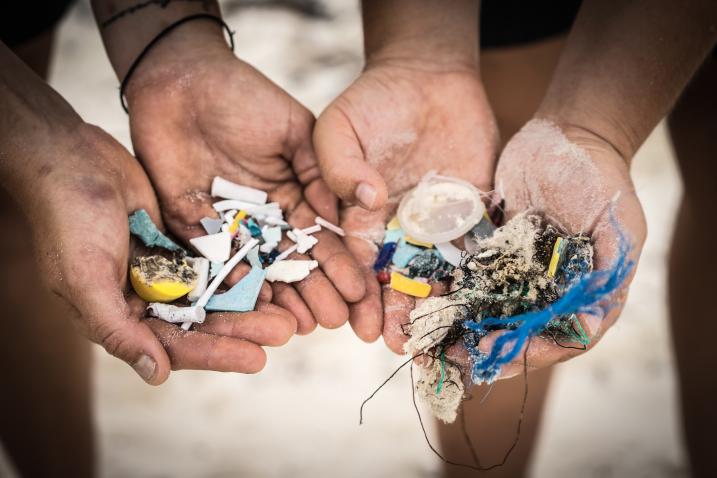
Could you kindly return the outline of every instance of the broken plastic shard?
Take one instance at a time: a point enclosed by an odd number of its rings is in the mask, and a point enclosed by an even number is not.
[[[205,308],[210,311],[245,312],[253,310],[255,306],[263,282],[267,272],[260,267],[252,267],[249,273],[244,277],[228,291],[224,293],[215,295],[210,298]]]
[[[208,283],[210,263],[208,259],[200,257],[196,258],[187,259],[187,261],[192,267],[197,275],[197,279],[195,287],[191,290],[187,296],[188,300],[192,302],[196,301],[205,291]]]
[[[229,258],[231,246],[231,235],[227,232],[221,232],[219,233],[190,239],[190,243],[206,258],[213,262],[223,262],[228,260]]]
[[[555,277],[558,268],[561,263],[567,241],[566,241],[561,237],[557,237],[554,244],[552,253],[548,268],[548,277]]]
[[[297,246],[297,253],[303,254],[310,250],[314,245],[318,243],[318,239],[312,236],[305,234],[301,229],[295,229],[291,232],[292,234]]]
[[[217,262],[212,261],[211,263],[210,261],[210,270],[209,275],[210,279],[216,276],[224,266],[224,262],[219,261]]]
[[[416,255],[420,253],[423,249],[406,243],[402,238],[398,243],[398,244],[392,258],[392,262],[395,266],[399,268],[403,268],[407,266],[411,259]]]
[[[219,197],[227,199],[245,201],[255,204],[264,204],[267,200],[267,193],[261,190],[237,184],[218,176],[213,179],[211,190],[211,195],[215,197]]]
[[[130,232],[141,240],[147,247],[161,247],[173,251],[187,252],[182,248],[162,233],[153,222],[145,209],[139,209],[131,214],[128,219]]]
[[[254,247],[248,252],[247,257],[246,255],[247,260],[252,267],[257,267],[262,268],[262,265],[259,256],[259,247]]]
[[[172,323],[183,323],[187,322],[192,323],[203,323],[206,317],[206,313],[204,309],[196,306],[182,307],[160,303],[150,303],[147,309],[150,316]]]
[[[486,212],[483,215],[479,221],[464,238],[464,246],[469,253],[472,253],[476,250],[478,241],[485,238],[492,236],[497,227],[495,226]]]
[[[320,216],[316,216],[315,221],[316,224],[321,226],[335,233],[340,236],[345,236],[345,231],[340,227],[332,223]]]
[[[457,238],[469,231],[480,219],[486,209],[480,197],[480,191],[468,182],[455,178],[437,175],[429,172],[416,187],[404,196],[399,206],[398,215],[401,226],[405,233],[421,241],[432,243],[448,242]]]
[[[391,261],[394,254],[397,246],[397,242],[391,242],[387,243],[384,243],[373,266],[374,271],[378,272],[388,266]]]
[[[161,256],[144,256],[134,258],[130,267],[130,281],[136,293],[144,300],[148,302],[169,302],[185,295],[193,289],[196,283],[197,277],[193,269],[184,261],[167,259]]]
[[[220,232],[223,223],[222,219],[208,217],[204,217],[199,221],[207,233],[211,235]]]
[[[273,282],[277,281],[289,283],[299,281],[303,279],[309,275],[310,271],[318,267],[318,262],[313,260],[284,260],[280,261],[276,261],[266,269],[266,281]]]
[[[398,242],[404,238],[404,234],[403,230],[399,228],[393,229],[387,229],[385,232],[383,242],[386,243],[394,242]]]
[[[296,251],[298,246],[294,244],[288,248],[284,251],[279,254],[275,257],[273,262],[278,262],[282,261],[288,257],[290,255]]]
[[[447,242],[445,243],[439,243],[435,245],[436,248],[444,260],[453,266],[457,268],[460,264],[462,256],[462,251],[451,243]]]
[[[428,297],[432,288],[430,284],[411,279],[397,272],[392,272],[390,284],[391,288],[402,293],[416,297],[423,298]]]

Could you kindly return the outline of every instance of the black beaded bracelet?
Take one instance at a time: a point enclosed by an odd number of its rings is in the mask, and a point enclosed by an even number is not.
[[[234,40],[234,33],[230,28],[227,23],[223,21],[220,17],[210,14],[204,13],[200,13],[185,17],[167,26],[154,37],[144,48],[132,63],[121,83],[119,92],[121,105],[126,113],[129,113],[128,107],[124,95],[127,86],[132,75],[142,60],[147,54],[156,44],[157,42],[179,26],[190,21],[204,19],[213,21],[221,26],[228,33],[231,48],[233,52],[235,47]]]

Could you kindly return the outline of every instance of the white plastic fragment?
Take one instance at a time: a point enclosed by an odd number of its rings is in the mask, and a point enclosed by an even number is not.
[[[223,223],[222,219],[208,217],[204,217],[199,221],[207,233],[211,235],[220,232]]]
[[[231,235],[227,232],[224,231],[219,233],[190,239],[190,243],[206,258],[213,262],[223,262],[229,259],[231,244]]]
[[[310,250],[314,245],[318,243],[318,239],[312,236],[305,234],[302,230],[298,229],[293,229],[293,231],[286,232],[288,236],[296,242],[297,248],[297,253],[303,254]]]
[[[278,263],[276,262],[282,261],[297,250],[298,246],[295,243],[284,251],[279,254],[274,260],[273,264]]]
[[[205,291],[195,304],[196,307],[204,308],[213,294],[214,294],[219,286],[227,276],[248,253],[253,248],[258,244],[258,239],[251,239],[226,263],[210,283]],[[192,322],[184,322],[181,327],[185,330],[188,330],[191,326]]]
[[[188,300],[192,302],[196,301],[205,291],[208,283],[209,277],[210,262],[208,259],[201,257],[195,258],[186,258],[187,262],[192,266],[197,275],[197,281],[194,288],[187,296]]]
[[[268,216],[262,219],[264,223],[273,226],[287,227],[289,226],[287,222],[280,218],[273,216]]]
[[[216,202],[212,205],[213,209],[218,212],[222,212],[232,210],[244,210],[251,215],[264,214],[268,216],[275,216],[282,217],[282,212],[278,203],[275,202],[259,205],[244,201],[228,199]]]
[[[315,224],[315,225],[305,228],[301,230],[304,234],[310,235],[321,231],[321,227],[319,224]]]
[[[281,240],[281,227],[271,227],[265,226],[263,230],[262,236],[265,242],[260,247],[261,252],[268,253],[275,249],[278,245]]]
[[[319,216],[315,217],[315,223],[335,233],[340,236],[345,236],[345,231],[341,228],[337,226],[325,219]]]
[[[299,281],[303,279],[309,275],[310,271],[318,267],[318,262],[314,260],[284,260],[272,263],[266,270],[266,280],[270,282],[278,281],[288,283]]]
[[[457,247],[450,242],[441,243],[435,244],[436,248],[446,262],[447,262],[453,266],[456,267],[460,266],[462,255],[462,251]]]
[[[236,184],[218,176],[213,179],[211,190],[211,195],[215,197],[219,197],[227,199],[246,201],[255,204],[264,204],[267,200],[267,193],[261,190]]]
[[[159,303],[150,303],[147,308],[147,310],[151,316],[172,323],[186,323],[190,324],[195,323],[203,323],[206,317],[206,313],[203,307],[194,306],[184,307],[180,307],[169,304]]]

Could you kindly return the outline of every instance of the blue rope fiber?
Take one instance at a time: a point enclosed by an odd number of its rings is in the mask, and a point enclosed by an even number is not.
[[[508,363],[516,357],[528,339],[542,333],[550,321],[557,317],[575,314],[588,314],[604,317],[607,311],[600,303],[619,288],[635,265],[634,261],[627,259],[631,248],[628,239],[620,228],[616,227],[619,236],[618,255],[610,269],[587,273],[573,282],[562,297],[542,310],[532,311],[509,317],[501,318],[490,317],[477,322],[468,320],[464,322],[464,327],[473,333],[466,334],[472,338],[466,342],[473,366],[472,379],[474,383],[490,382],[496,379],[502,366]],[[484,354],[477,349],[475,336],[484,337],[488,332],[505,328],[507,332],[498,338],[489,354]]]

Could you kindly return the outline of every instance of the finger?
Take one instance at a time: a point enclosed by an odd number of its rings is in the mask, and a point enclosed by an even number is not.
[[[365,287],[364,278],[358,265],[353,256],[335,233],[327,229],[323,229],[314,235],[319,242],[310,250],[311,257],[319,262],[321,269],[332,285],[345,301],[355,302],[361,299],[365,293]],[[316,214],[304,201],[293,211],[289,221],[292,225],[301,229],[314,225]]]
[[[415,308],[415,300],[413,297],[394,290],[385,285],[383,292],[384,314],[384,340],[389,348],[396,353],[401,354],[405,353],[403,347],[408,338],[402,326],[408,323],[410,312]]]
[[[305,335],[313,331],[317,325],[313,315],[296,290],[288,284],[280,282],[276,282],[271,285],[273,293],[273,303],[282,308],[290,312],[296,320],[297,324],[296,334],[300,335]]]
[[[81,317],[79,323],[82,330],[89,339],[100,345],[110,354],[128,363],[145,382],[157,386],[166,380],[170,372],[170,359],[161,344],[146,324],[139,319],[143,316],[144,303],[135,296],[129,304],[124,298],[113,266],[98,259],[93,262],[93,272],[91,277],[78,273],[67,279],[70,290],[66,298],[79,312]]]
[[[292,284],[310,310],[317,323],[323,327],[331,329],[340,327],[347,322],[349,315],[348,307],[343,299],[323,272],[319,269],[314,269],[302,280]],[[294,258],[301,260],[307,257],[296,254]]]
[[[193,331],[185,331],[175,325],[156,319],[147,319],[146,323],[162,341],[170,358],[173,370],[189,369],[194,370],[207,370],[253,374],[263,369],[266,363],[266,354],[260,346],[242,339],[226,336],[222,336]]]
[[[230,313],[226,312],[209,314],[204,323],[195,326],[195,331],[211,334],[243,339],[264,346],[278,346],[286,344],[296,331],[297,325],[293,316],[276,305],[268,304],[260,304],[255,311],[243,313]]]
[[[358,204],[369,210],[381,209],[387,201],[387,188],[385,182],[379,173],[365,161],[361,145],[350,121],[344,114],[339,107],[334,104],[328,107],[317,121],[313,134],[314,146],[322,176],[331,190],[344,200],[351,203]]]

